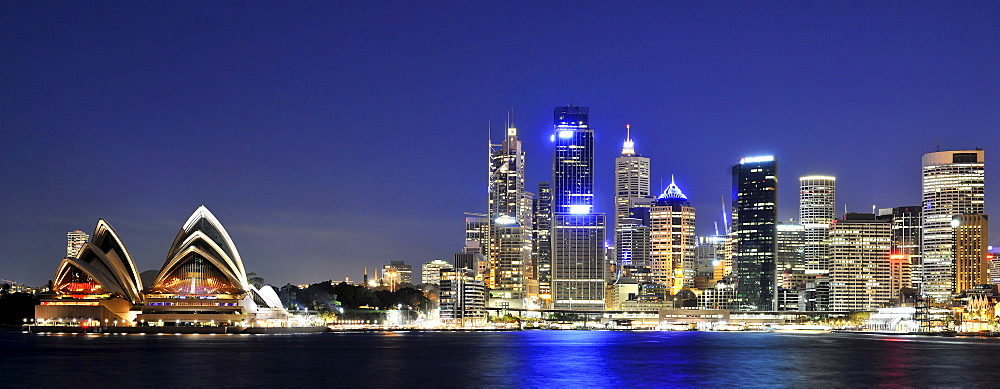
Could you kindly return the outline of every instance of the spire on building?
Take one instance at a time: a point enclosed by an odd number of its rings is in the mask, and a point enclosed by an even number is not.
[[[669,199],[688,200],[688,199],[679,188],[675,183],[674,177],[675,176],[671,175],[671,182],[666,189],[657,199]]]
[[[622,156],[631,156],[636,155],[634,148],[634,143],[630,136],[630,124],[626,124],[627,134],[626,138],[623,144]]]

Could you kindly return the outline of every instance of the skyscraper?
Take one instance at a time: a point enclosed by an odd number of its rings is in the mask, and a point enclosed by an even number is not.
[[[490,222],[488,259],[489,263],[489,274],[487,283],[491,296],[491,303],[497,301],[512,307],[521,307],[526,296],[526,286],[532,246],[532,230],[531,201],[524,188],[524,153],[517,135],[517,130],[511,123],[506,130],[503,143],[490,146],[490,165],[489,218]]]
[[[604,241],[605,237],[605,215],[593,212],[594,171],[593,167],[594,151],[593,131],[589,126],[589,107],[567,106],[554,109],[553,158],[552,202],[552,289],[555,308],[598,310],[604,309],[605,280],[606,274]]]
[[[773,156],[742,158],[732,169],[733,230],[736,236],[734,259],[738,284],[737,289],[739,310],[775,310],[775,268],[777,205],[777,190],[776,163]]]
[[[921,242],[922,235],[921,216],[921,206],[902,206],[890,208],[879,209],[878,218],[891,221],[892,238],[891,242],[892,288],[894,298],[899,297],[900,289],[909,288],[920,289],[922,269]]]
[[[969,214],[984,214],[985,188],[984,184],[985,172],[984,150],[943,151],[924,154],[922,160],[922,218],[923,292],[938,302],[944,303],[949,301],[955,288],[954,261],[953,245],[954,241],[952,221],[955,216]]]
[[[696,239],[695,232],[695,208],[690,205],[687,196],[683,194],[672,178],[669,186],[657,199],[650,210],[651,236],[651,251],[650,258],[653,280],[666,286],[674,296],[684,288],[694,288],[694,281],[696,273],[695,254]]]
[[[893,297],[890,280],[891,276],[890,255],[891,225],[888,221],[876,219],[874,214],[857,214],[851,213],[833,223],[830,232],[830,276],[831,310],[840,311],[871,310],[889,306]]]
[[[978,214],[954,216],[952,224],[954,232],[955,288],[953,293],[958,294],[980,285],[989,284],[989,263],[987,258],[988,252],[988,219],[986,215]]]
[[[828,230],[835,217],[835,201],[836,181],[835,177],[825,176],[805,176],[799,178],[800,184],[800,223],[804,228],[803,234],[805,243],[803,250],[806,274],[827,274],[829,269],[827,250],[828,246],[827,241]]]
[[[551,239],[552,215],[552,190],[550,182],[539,182],[537,196],[534,209],[534,235],[533,239],[537,278],[540,298],[545,302],[551,299],[552,294],[551,287]]]
[[[633,141],[630,136],[630,125],[626,125],[627,133],[623,146],[621,155],[615,159],[615,209],[614,228],[617,229],[621,219],[629,217],[629,211],[632,199],[641,198],[650,198],[650,159],[636,153]]]
[[[88,242],[89,238],[89,235],[79,230],[67,232],[67,240],[66,257],[71,258],[75,258],[82,248],[84,244]]]

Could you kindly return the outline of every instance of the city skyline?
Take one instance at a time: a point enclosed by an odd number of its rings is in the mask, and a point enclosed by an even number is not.
[[[222,217],[253,271],[275,284],[361,277],[362,270],[398,260],[417,265],[462,251],[463,212],[486,212],[483,152],[490,121],[494,141],[502,138],[503,113],[513,106],[526,157],[526,190],[551,179],[551,108],[571,103],[592,108],[595,136],[595,212],[613,215],[614,162],[630,124],[636,152],[651,159],[650,193],[661,193],[673,174],[699,212],[697,235],[709,235],[731,184],[728,168],[739,158],[773,154],[779,162],[778,220],[798,217],[798,177],[810,175],[837,176],[837,213],[920,204],[920,157],[928,152],[982,148],[990,155],[1000,149],[996,39],[987,4],[853,4],[849,6],[787,4],[777,7],[726,4],[607,7],[591,4],[554,22],[544,15],[561,7],[467,5],[453,9],[404,5],[400,8],[357,5],[260,7],[235,12],[225,3],[161,11],[151,4],[124,9],[103,5],[8,4],[0,31],[12,41],[0,49],[10,61],[0,65],[3,92],[0,125],[8,139],[1,148],[5,230],[0,242],[0,277],[38,286],[47,281],[65,251],[67,231],[87,230],[100,217],[115,225],[141,271],[156,268],[169,248],[178,220],[203,203]],[[986,215],[1000,214],[997,186],[986,172]],[[567,42],[560,31],[603,13],[591,28]],[[506,34],[481,35],[501,25],[511,25]],[[559,52],[587,52],[574,62]],[[990,244],[1000,244],[1000,229],[992,229]],[[441,36],[453,45],[434,45]]]

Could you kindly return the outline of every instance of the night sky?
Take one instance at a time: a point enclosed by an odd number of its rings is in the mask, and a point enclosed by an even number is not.
[[[435,258],[449,259],[463,245],[463,211],[482,212],[486,209],[488,124],[492,122],[496,140],[511,108],[527,152],[528,188],[551,177],[552,108],[573,103],[591,108],[591,126],[596,130],[597,212],[612,211],[613,163],[630,122],[638,153],[652,158],[653,187],[669,183],[671,173],[698,209],[698,235],[711,234],[731,184],[730,169],[741,157],[772,153],[778,159],[780,218],[798,217],[798,176],[823,173],[838,177],[838,212],[920,204],[920,155],[936,149],[985,148],[987,161],[987,213],[1000,219],[1000,189],[995,180],[1000,151],[1000,11],[997,1],[737,2],[572,2],[496,1],[436,2],[209,2],[0,2],[0,277],[38,286],[50,279],[65,250],[65,233],[76,228],[91,233],[99,217],[110,221],[125,242],[140,270],[159,269],[180,226],[201,203],[210,208],[231,233],[247,268],[277,285],[361,277],[363,271],[397,259],[416,265]],[[991,244],[1000,245],[1000,227],[991,228]]]

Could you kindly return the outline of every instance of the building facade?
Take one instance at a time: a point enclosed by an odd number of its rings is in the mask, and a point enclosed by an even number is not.
[[[774,310],[776,305],[775,300],[777,200],[777,182],[776,163],[773,156],[764,156],[743,159],[732,168],[733,219],[732,226],[735,238],[734,262],[737,281],[738,307],[742,310]]]
[[[446,261],[440,259],[436,259],[423,264],[421,265],[421,283],[438,285],[440,284],[441,270],[457,267]]]
[[[490,144],[489,209],[489,218],[490,222],[488,259],[489,263],[489,271],[486,283],[491,295],[491,301],[502,301],[510,306],[521,307],[527,295],[527,286],[531,271],[531,258],[533,227],[531,196],[525,190],[525,155],[515,126],[511,124],[506,128],[504,139],[501,144]]]
[[[82,248],[84,244],[88,243],[90,236],[83,232],[79,230],[67,232],[67,239],[66,258],[73,258],[77,256]]]
[[[922,274],[923,292],[940,303],[948,303],[951,299],[955,286],[952,219],[957,215],[976,214],[983,214],[985,209],[985,167],[984,150],[975,150],[943,151],[924,154],[922,161]]]
[[[552,230],[551,235],[552,273],[551,284],[554,308],[597,310],[603,310],[607,271],[605,251],[606,222],[604,214],[594,213],[594,131],[589,126],[589,107],[567,106],[554,109],[554,132],[551,137],[553,143],[552,194]]]
[[[955,268],[955,287],[952,293],[959,294],[982,285],[990,284],[988,252],[988,215],[976,214],[954,216],[952,224],[953,228],[954,244],[953,248]]]
[[[830,310],[841,311],[872,310],[892,305],[893,294],[891,287],[890,267],[891,225],[888,221],[876,219],[875,214],[847,214],[844,219],[835,220],[830,229],[830,259],[831,263],[830,280]]]
[[[629,212],[633,198],[650,198],[650,159],[636,153],[634,143],[630,136],[630,125],[626,125],[627,133],[620,156],[615,159],[615,202],[614,229],[617,231],[621,219],[629,217]],[[616,239],[615,244],[619,245]]]
[[[695,232],[695,208],[690,205],[687,196],[683,194],[672,178],[671,183],[658,198],[650,210],[650,241],[651,247],[650,256],[651,272],[653,281],[665,285],[673,296],[686,288],[691,289],[695,287],[695,277],[697,273],[695,258],[696,237]]]
[[[806,274],[827,274],[829,267],[827,249],[827,238],[830,225],[835,218],[836,194],[836,178],[829,176],[805,176],[799,178],[800,186],[800,216],[799,221],[803,228],[805,244],[803,250]]]

